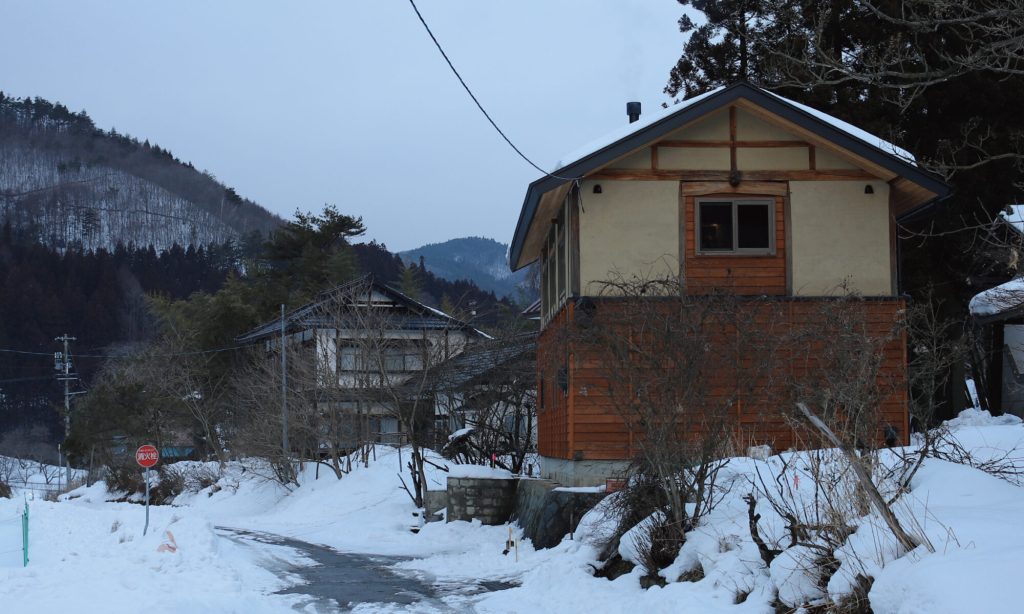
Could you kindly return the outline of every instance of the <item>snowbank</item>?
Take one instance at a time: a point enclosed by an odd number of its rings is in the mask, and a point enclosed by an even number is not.
[[[903,555],[880,519],[872,513],[852,519],[852,533],[836,553],[840,567],[824,587],[807,568],[818,554],[791,547],[765,567],[751,538],[744,495],[754,490],[758,474],[769,484],[778,484],[795,505],[815,505],[815,489],[805,452],[779,454],[766,459],[734,458],[722,470],[718,482],[728,490],[721,502],[688,537],[674,563],[660,572],[667,586],[641,589],[641,567],[612,581],[594,576],[599,551],[616,527],[613,493],[582,519],[573,537],[548,550],[536,550],[514,525],[510,532],[518,547],[503,555],[510,527],[464,522],[422,524],[395,473],[407,474],[408,453],[379,447],[375,459],[337,480],[332,473],[308,464],[300,473],[299,487],[288,490],[269,480],[258,463],[232,463],[215,486],[178,497],[174,506],[153,507],[150,534],[141,536],[142,506],[107,502],[102,485],[79,489],[58,503],[32,501],[33,549],[31,566],[0,568],[0,599],[6,611],[128,612],[141,603],[154,612],[231,611],[284,612],[296,605],[298,597],[272,594],[292,580],[264,570],[269,557],[219,535],[214,525],[274,533],[347,551],[412,557],[396,565],[396,570],[442,587],[478,586],[481,581],[511,582],[519,587],[488,593],[455,590],[443,600],[450,610],[488,612],[678,612],[681,604],[696,612],[772,612],[775,599],[797,605],[847,595],[862,574],[874,579],[868,595],[874,612],[1013,612],[1024,599],[1024,586],[1013,575],[1024,552],[1024,490],[972,467],[929,459],[894,508],[903,525],[935,546],[933,553],[922,547]],[[1024,422],[971,409],[947,424],[961,447],[977,459],[1014,457],[1024,446]],[[787,523],[764,502],[758,502],[759,532],[774,547],[788,546]],[[427,465],[428,486],[440,487],[448,475],[512,477],[488,468],[461,468],[432,455],[430,459],[453,468],[450,474]],[[17,517],[22,501],[0,500],[0,520]],[[628,536],[618,544],[623,557],[637,561],[634,542]],[[880,467],[895,463],[895,451],[879,454]],[[159,551],[170,539],[173,534],[177,552]]]
[[[269,592],[282,588],[287,584],[240,552],[238,546],[217,535],[209,522],[169,507],[152,507],[150,529],[143,537],[144,510],[141,506],[124,504],[58,503],[30,501],[30,566],[0,568],[0,599],[6,612],[72,612],[80,613],[137,612],[142,605],[149,612],[189,612],[214,611],[281,612],[296,602],[295,596],[267,596]],[[5,500],[0,501],[0,518],[18,512],[23,501]]]

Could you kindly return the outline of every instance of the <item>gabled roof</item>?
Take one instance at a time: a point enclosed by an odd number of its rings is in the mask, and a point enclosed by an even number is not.
[[[398,324],[402,330],[460,330],[477,337],[490,338],[486,334],[464,322],[416,300],[393,288],[374,279],[372,275],[366,275],[320,293],[313,301],[286,314],[284,318],[287,332],[291,332],[321,328],[332,328],[345,324],[343,315],[335,314],[327,314],[327,308],[331,302],[352,292],[379,293],[410,312],[399,320]],[[280,336],[282,319],[278,318],[261,325],[237,337],[237,343],[252,343],[266,338]],[[351,325],[359,326],[359,319],[353,316]]]
[[[1024,204],[1009,204],[999,214],[999,219],[1004,222],[1012,229],[1020,234],[1024,234]]]
[[[969,311],[976,321],[982,324],[1021,317],[1024,313],[1024,277],[1017,277],[1007,282],[976,294],[969,302]]]
[[[505,376],[516,370],[516,364],[527,359],[532,360],[536,350],[537,332],[529,332],[505,339],[495,339],[473,345],[460,354],[446,361],[432,367],[428,371],[429,389],[439,389],[456,390],[478,382],[489,374],[498,371]],[[529,370],[531,375],[535,372],[532,365]]]
[[[738,82],[689,99],[630,124],[566,156],[552,173],[534,181],[529,186],[511,244],[509,262],[512,269],[517,270],[530,262],[522,260],[524,244],[543,195],[583,177],[630,153],[635,151],[704,116],[743,99],[799,127],[913,183],[935,195],[932,200],[946,197],[950,192],[949,187],[936,176],[918,167],[909,153],[848,123],[745,82]]]

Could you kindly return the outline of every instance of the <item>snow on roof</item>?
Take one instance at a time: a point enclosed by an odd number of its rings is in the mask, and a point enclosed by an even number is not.
[[[1016,308],[1024,307],[1024,277],[1018,277],[998,286],[986,290],[974,296],[969,303],[969,312],[975,316],[990,316],[1006,312]]]
[[[561,157],[551,172],[556,172],[628,136],[660,121],[722,91],[726,87],[719,87],[707,92],[682,101],[676,104],[649,114],[632,123],[628,123],[605,135]],[[760,88],[758,89],[816,118],[853,137],[916,166],[915,158],[911,153],[879,137],[823,112]]]
[[[1024,204],[1012,204],[1006,206],[1006,208],[1000,212],[999,216],[1013,228],[1019,232],[1024,233]]]
[[[553,171],[559,170],[630,135],[721,91],[725,87],[719,87],[700,95],[684,100],[679,103],[646,115],[634,122],[623,125],[611,132],[561,157],[554,167]]]
[[[916,165],[916,159],[911,153],[875,135],[846,122],[813,108],[778,95],[763,89],[762,91],[813,116],[822,121],[829,124],[853,137],[865,142],[885,152],[896,156],[908,163]]]

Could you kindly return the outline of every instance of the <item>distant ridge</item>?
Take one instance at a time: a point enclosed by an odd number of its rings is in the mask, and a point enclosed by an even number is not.
[[[489,238],[479,237],[467,237],[453,239],[440,243],[428,244],[415,249],[398,253],[405,263],[418,264],[422,256],[427,270],[442,278],[454,281],[464,279],[472,281],[483,290],[494,292],[499,297],[505,297],[522,302],[529,302],[536,298],[536,293],[526,287],[527,270],[512,273],[507,262],[508,245]]]
[[[112,248],[119,243],[166,248],[176,243],[184,246],[256,239],[257,232],[262,237],[282,223],[281,219],[218,181],[213,175],[182,161],[160,147],[117,132],[98,129],[84,111],[71,112],[66,106],[39,98],[11,98],[0,92],[0,225],[8,222],[23,236],[57,248]]]

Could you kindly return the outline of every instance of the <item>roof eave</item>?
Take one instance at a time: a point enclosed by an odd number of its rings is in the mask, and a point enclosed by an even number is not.
[[[510,249],[510,266],[515,272],[533,261],[521,262],[523,248],[541,197],[545,193],[569,181],[581,178],[595,169],[614,160],[624,154],[655,140],[679,127],[742,98],[746,98],[772,113],[813,132],[845,149],[919,185],[936,194],[935,198],[914,208],[908,214],[949,196],[951,188],[936,176],[893,154],[860,139],[799,108],[744,82],[737,82],[675,114],[671,114],[557,170],[558,176],[550,174],[535,180],[528,188]]]

